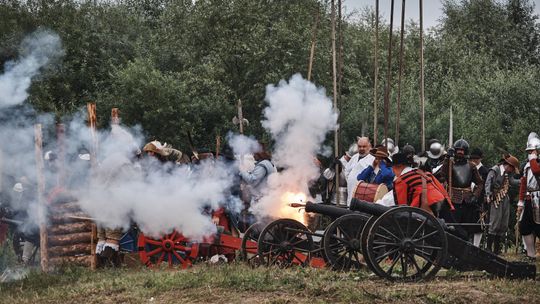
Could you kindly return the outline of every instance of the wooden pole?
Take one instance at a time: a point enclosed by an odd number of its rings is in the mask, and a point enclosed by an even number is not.
[[[379,23],[379,0],[376,0],[376,4],[375,27],[375,37],[374,60],[374,92],[373,109],[374,107],[373,114],[373,139],[374,145],[377,141],[378,125],[378,69],[379,71],[378,64],[378,57]]]
[[[388,141],[386,140],[388,137],[388,131],[389,109],[389,101],[391,93],[392,75],[392,69],[391,71],[392,63],[392,56],[393,26],[394,4],[394,0],[392,0],[391,3],[390,24],[389,33],[388,57],[387,64],[387,80],[384,99],[384,137],[386,144],[387,149],[388,147]]]
[[[341,108],[342,89],[343,75],[343,55],[344,51],[343,38],[343,33],[342,10],[342,0],[338,0],[338,28],[337,26],[338,41],[337,68],[338,82],[337,80],[338,96],[338,108]]]
[[[397,105],[396,122],[395,141],[395,145],[399,147],[400,127],[400,119],[401,89],[402,77],[403,73],[403,69],[404,61],[403,63],[404,49],[404,37],[405,15],[405,10],[406,0],[402,0],[401,22],[400,37],[400,43],[399,66],[398,84]]]
[[[111,124],[118,125],[120,124],[119,112],[118,108],[112,108],[111,111]]]
[[[96,105],[95,103],[88,103],[87,106],[88,122],[90,130],[91,136],[92,141],[90,150],[91,160],[91,171],[95,172],[97,165],[97,160],[98,142],[96,126],[97,122]],[[92,270],[95,270],[97,267],[96,244],[97,236],[97,228],[95,223],[93,221],[91,231],[91,253],[90,266]]]
[[[419,0],[420,20],[420,78],[420,92],[421,114],[421,147],[422,151],[426,151],[425,140],[425,112],[424,89],[424,61],[423,38],[423,0]]]
[[[240,134],[244,134],[243,121],[244,118],[243,117],[242,103],[241,99],[238,99],[237,107],[239,123],[239,130]]]
[[[344,51],[343,40],[343,33],[342,10],[342,0],[338,0],[338,49],[337,72],[338,77],[337,84],[337,93],[338,91],[337,105],[338,113],[342,107],[342,95],[343,73],[343,60],[344,62],[343,55]],[[340,128],[338,128],[338,144],[342,142],[342,133]],[[338,156],[341,156],[343,152],[341,146],[342,145],[338,145]],[[341,114],[338,118],[338,125],[341,126],[342,124],[342,119]],[[337,188],[336,191],[340,191]]]
[[[311,81],[313,63],[314,59],[316,43],[316,41],[318,26],[320,18],[320,9],[318,3],[317,5],[315,15],[315,22],[313,26],[312,33],[310,52],[309,62],[308,64],[307,81]]]
[[[221,138],[219,134],[217,135],[216,136],[216,149],[215,154],[216,160],[219,156],[221,145]]]
[[[42,147],[42,124],[34,124],[35,144],[36,175],[37,179],[37,197],[39,209],[38,208],[39,220],[40,242],[40,246],[41,268],[43,272],[48,272],[49,268],[48,241],[46,210],[44,195],[45,188],[44,165]]]
[[[339,111],[337,107],[337,78],[336,55],[336,13],[335,0],[332,0],[331,5],[331,29],[332,51],[332,65],[333,87],[333,103],[334,109],[338,115],[338,121],[339,119]],[[334,133],[334,153],[335,157],[339,157],[339,126],[337,126]],[[337,164],[335,169],[336,187],[336,204],[340,206],[340,198],[338,193],[339,189],[339,167]]]
[[[96,105],[95,103],[87,103],[87,107],[88,123],[91,135],[91,140],[92,140],[90,149],[91,161],[91,167],[93,171],[97,166],[97,159],[98,141],[96,127],[97,124]]]

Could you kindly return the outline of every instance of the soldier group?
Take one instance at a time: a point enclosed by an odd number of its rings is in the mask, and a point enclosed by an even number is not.
[[[522,167],[516,157],[505,153],[497,164],[488,169],[482,164],[483,154],[479,148],[471,150],[467,140],[459,139],[448,150],[436,139],[429,141],[428,150],[417,154],[413,146],[406,145],[399,149],[390,138],[373,147],[368,137],[358,137],[356,144],[352,145],[343,156],[335,160],[326,170],[322,170],[321,178],[310,185],[311,197],[319,197],[321,202],[330,203],[334,197],[331,192],[340,193],[340,200],[349,204],[355,197],[355,189],[360,182],[384,185],[389,191],[373,203],[388,205],[408,205],[421,208],[449,223],[460,223],[455,228],[458,235],[473,242],[475,246],[481,246],[482,236],[487,234],[484,244],[486,248],[496,254],[500,254],[508,232],[513,200],[510,189],[519,189],[519,200],[517,207],[518,228],[522,238],[527,257],[533,259],[539,253],[534,240],[540,236],[540,138],[532,132],[526,145],[527,161]],[[232,214],[226,209],[209,211],[215,224],[227,223],[229,228],[244,229],[254,220],[248,216],[249,206],[260,198],[269,175],[277,171],[270,154],[263,148],[253,156],[251,169],[236,172],[230,195],[240,198],[245,207],[242,214]],[[152,141],[147,144],[127,162],[135,164],[143,157],[156,160],[143,162],[143,166],[160,166],[170,168],[168,164],[192,166],[205,158],[216,159],[215,153],[194,153],[190,156],[158,141]],[[98,229],[97,255],[106,263],[116,264],[121,231],[103,227]],[[219,157],[224,162],[236,161],[232,148],[226,145],[222,150]],[[90,165],[88,151],[80,153],[79,158],[85,161],[85,169]],[[341,188],[329,190],[338,178]],[[21,193],[22,183],[17,183],[13,190]],[[49,154],[46,158],[48,163],[55,154]],[[332,170],[337,166],[339,170],[338,175]],[[317,186],[321,180],[325,187]],[[156,168],[139,168],[144,171]]]
[[[413,146],[405,145],[400,152],[391,139],[385,140],[374,148],[367,137],[359,137],[356,144],[339,162],[343,167],[342,174],[347,184],[348,203],[355,198],[355,190],[359,183],[385,184],[390,191],[381,198],[377,199],[375,203],[391,206],[403,204],[423,208],[448,222],[454,223],[458,234],[469,240],[477,247],[481,246],[482,236],[486,233],[485,247],[496,254],[500,254],[508,231],[513,198],[510,188],[519,189],[519,202],[517,206],[517,228],[523,237],[523,244],[528,258],[533,259],[540,254],[540,246],[534,240],[540,236],[540,168],[539,163],[540,139],[536,133],[530,133],[525,150],[528,155],[527,162],[521,167],[517,158],[505,153],[497,164],[488,169],[482,164],[483,154],[477,147],[471,151],[468,141],[461,139],[457,140],[447,151],[440,141],[435,139],[429,141],[427,151],[417,154]],[[351,156],[353,149],[355,154]]]

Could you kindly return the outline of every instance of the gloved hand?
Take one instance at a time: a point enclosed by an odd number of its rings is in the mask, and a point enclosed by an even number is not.
[[[339,158],[336,157],[333,162],[332,165],[333,170],[337,165],[339,168],[339,170],[341,170],[343,165],[342,164],[342,163]]]
[[[449,148],[447,151],[446,157],[451,158],[455,157],[455,149],[453,148]]]

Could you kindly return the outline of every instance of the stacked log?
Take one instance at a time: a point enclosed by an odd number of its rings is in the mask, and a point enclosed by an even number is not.
[[[92,251],[94,245],[93,228],[92,230],[93,223],[84,219],[88,217],[80,208],[77,202],[73,197],[63,196],[52,201],[49,208],[48,244],[49,262],[54,265],[72,265],[91,266],[93,258]]]

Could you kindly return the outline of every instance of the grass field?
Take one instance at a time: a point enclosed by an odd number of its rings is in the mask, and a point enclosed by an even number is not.
[[[515,281],[492,279],[477,273],[466,275],[453,272],[442,273],[434,280],[424,283],[412,283],[406,284],[390,283],[379,279],[366,272],[342,273],[323,269],[301,268],[286,269],[270,268],[259,268],[253,269],[243,264],[211,265],[201,264],[187,270],[150,270],[142,268],[108,269],[93,272],[83,268],[63,268],[47,275],[38,271],[30,272],[25,280],[0,284],[0,303],[7,303],[265,303],[441,303],[540,303],[540,281]]]

